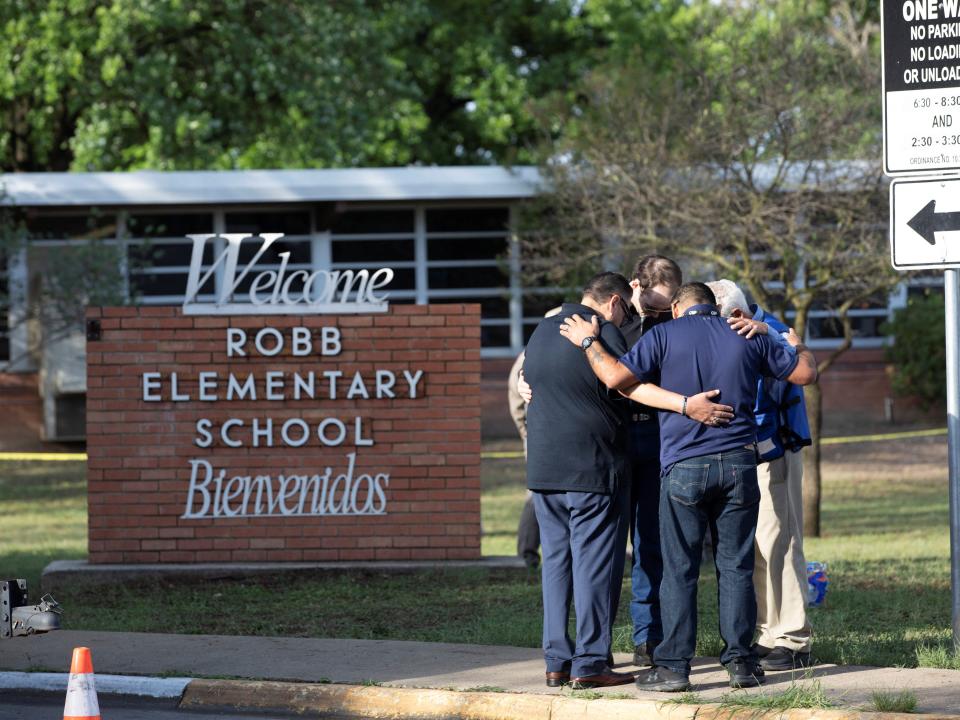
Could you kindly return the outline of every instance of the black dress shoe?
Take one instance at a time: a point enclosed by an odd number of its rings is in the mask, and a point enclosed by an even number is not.
[[[633,664],[639,667],[654,666],[653,658],[657,643],[652,643],[648,642],[641,645],[636,645],[633,656]]]
[[[763,668],[759,666],[740,659],[736,659],[728,663],[725,667],[729,675],[729,686],[733,688],[739,688],[756,687],[765,682],[764,672]]]
[[[763,658],[770,654],[774,649],[763,645],[756,643],[750,648],[756,653],[758,658]]]
[[[574,689],[586,689],[600,687],[608,687],[632,683],[636,677],[630,673],[619,673],[614,671],[607,667],[601,672],[593,675],[573,677],[571,680],[571,687]]]
[[[778,646],[761,658],[760,664],[762,668],[773,671],[786,670],[790,670],[809,667],[816,663],[809,652],[805,652],[793,651],[785,647]]]
[[[667,692],[679,692],[689,690],[691,686],[688,676],[676,672],[661,666],[654,666],[649,670],[639,675],[636,680],[637,690]]]
[[[558,672],[546,672],[545,678],[546,678],[546,687],[560,687],[570,681],[570,673],[565,671]]]

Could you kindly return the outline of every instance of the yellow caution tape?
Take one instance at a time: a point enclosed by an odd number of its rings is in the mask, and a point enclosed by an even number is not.
[[[827,445],[884,441],[904,438],[919,437],[926,437],[946,435],[948,428],[936,428],[932,429],[881,434],[822,438],[821,445]],[[480,454],[483,459],[517,459],[525,457],[522,451],[516,451],[511,452],[503,451],[501,452],[485,452]]]
[[[69,461],[87,461],[87,453],[27,453],[7,452],[5,453],[0,453],[0,461],[40,461],[44,462]]]
[[[947,427],[934,429],[911,431],[906,431],[895,433],[855,436],[828,438],[823,438],[820,443],[825,445],[880,441],[914,437],[926,437],[942,435],[946,435]]]
[[[928,437],[946,435],[947,428],[932,429],[881,434],[823,438],[821,444],[826,445],[882,441],[916,437]],[[87,453],[25,453],[7,452],[0,454],[0,461],[29,461],[52,462],[60,461],[83,462],[87,460]],[[482,459],[522,459],[525,454],[521,451],[493,451],[480,453]]]

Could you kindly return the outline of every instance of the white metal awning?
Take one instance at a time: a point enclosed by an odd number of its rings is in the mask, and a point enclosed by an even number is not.
[[[0,175],[0,201],[23,207],[56,206],[192,205],[204,204],[348,201],[392,201],[514,199],[530,198],[537,193],[541,180],[537,167],[455,166],[448,167],[365,168],[305,170],[171,171],[44,173],[17,173]]]

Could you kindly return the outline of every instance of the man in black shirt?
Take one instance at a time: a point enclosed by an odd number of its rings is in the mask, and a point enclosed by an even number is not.
[[[623,574],[626,534],[629,527],[630,461],[627,451],[626,402],[599,383],[580,349],[573,347],[559,332],[561,323],[573,314],[601,319],[598,341],[617,357],[628,349],[618,327],[628,316],[632,290],[624,277],[615,273],[602,273],[589,280],[580,303],[564,303],[560,313],[539,323],[527,346],[523,372],[534,393],[527,414],[527,486],[533,491],[536,514],[541,533],[544,618],[543,640],[547,686],[556,687],[569,680],[577,687],[594,687],[624,684],[634,680],[631,674],[613,672],[609,666],[612,622]],[[660,389],[664,408],[684,408],[690,417],[705,420],[716,407],[707,398],[709,392],[688,398]],[[572,643],[566,628],[571,598],[576,606],[577,644]]]

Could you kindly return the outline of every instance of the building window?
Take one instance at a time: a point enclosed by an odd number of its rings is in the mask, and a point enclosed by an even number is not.
[[[134,300],[146,304],[181,304],[186,288],[192,252],[192,242],[186,235],[212,233],[214,229],[213,215],[209,212],[166,214],[159,213],[131,214],[126,220],[128,274],[130,294]],[[213,299],[215,290],[215,278],[211,278],[201,289],[200,299]],[[213,262],[214,248],[208,241],[203,258],[203,270],[209,269]]]
[[[86,213],[65,215],[46,215],[27,217],[27,230],[31,243],[36,245],[51,244],[62,244],[70,241],[99,239],[108,240],[117,238],[117,218],[115,213],[102,213],[94,209]]]
[[[318,218],[318,229],[329,229],[330,235],[331,269],[368,269],[372,271],[384,267],[394,269],[394,279],[387,288],[390,302],[415,302],[417,294],[415,212],[414,208],[400,209],[385,209],[369,208],[327,213]]]
[[[269,209],[235,207],[132,210],[128,213],[39,217],[32,228],[35,239],[59,243],[94,237],[121,239],[131,301],[151,305],[183,303],[194,245],[188,234],[283,234],[259,260],[258,270],[280,269],[281,253],[289,253],[285,272],[392,268],[395,277],[387,289],[391,303],[478,303],[481,307],[481,343],[485,356],[512,354],[540,319],[544,310],[557,304],[560,294],[553,288],[522,290],[518,263],[512,273],[510,206],[444,206],[440,205],[372,206],[325,203],[306,208],[302,205]],[[211,269],[225,246],[223,238],[213,238],[205,247],[201,274]],[[198,301],[214,301],[223,278],[216,271],[199,290]],[[251,261],[261,244],[252,238],[241,246],[239,263]],[[234,301],[247,301],[252,276],[240,283]]]
[[[511,331],[511,282],[508,259],[509,252],[510,214],[508,206],[491,207],[439,207],[424,209],[424,242],[426,261],[426,296],[429,303],[479,303],[481,307],[481,347],[488,351],[512,352]]]

